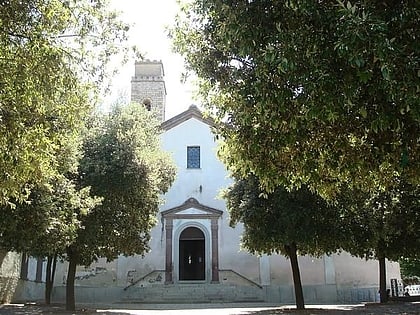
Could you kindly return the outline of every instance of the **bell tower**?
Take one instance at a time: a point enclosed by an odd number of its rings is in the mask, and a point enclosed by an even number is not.
[[[137,61],[135,64],[135,74],[131,81],[131,101],[145,106],[149,110],[155,112],[158,119],[162,122],[165,120],[166,92],[166,88],[164,80],[164,70],[162,62],[154,60],[152,61],[146,60],[144,61]]]

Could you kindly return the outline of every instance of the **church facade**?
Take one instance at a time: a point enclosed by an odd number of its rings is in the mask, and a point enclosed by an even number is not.
[[[217,142],[212,132],[213,122],[203,117],[199,109],[194,106],[165,121],[166,94],[162,62],[157,61],[136,62],[134,76],[132,80],[132,100],[147,107],[158,115],[162,121],[162,148],[171,153],[177,165],[177,178],[167,194],[163,196],[164,202],[158,214],[158,223],[151,232],[151,251],[144,256],[122,257],[109,263],[102,259],[87,268],[79,266],[76,276],[76,302],[102,301],[107,303],[128,301],[135,302],[252,302],[293,303],[294,299],[292,274],[289,260],[280,255],[254,256],[241,249],[240,242],[243,226],[229,227],[229,217],[224,200],[219,197],[220,190],[232,183],[224,166],[217,158],[216,150]],[[316,258],[307,256],[299,257],[299,261],[306,302],[345,303],[376,300],[378,288],[378,265],[376,261],[367,261],[343,254]],[[52,301],[64,301],[67,265],[63,263],[58,266]],[[387,279],[400,278],[399,264],[387,262]]]

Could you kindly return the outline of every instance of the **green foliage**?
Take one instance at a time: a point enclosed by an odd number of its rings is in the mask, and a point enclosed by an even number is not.
[[[233,173],[246,177],[250,173],[255,174],[266,189],[272,190],[280,184],[295,188],[305,184],[327,197],[334,197],[341,188],[349,186],[366,191],[385,190],[396,183],[395,178],[402,177],[414,185],[419,183],[420,166],[418,138],[420,125],[419,100],[420,82],[419,78],[420,58],[418,42],[420,10],[417,1],[300,1],[256,1],[196,0],[184,5],[171,34],[176,51],[184,56],[187,67],[201,78],[200,90],[204,101],[222,124],[219,131],[225,142],[220,151],[220,155]]]
[[[348,236],[344,249],[356,255],[368,258],[378,258],[382,256],[394,261],[398,261],[401,257],[418,259],[419,255],[418,248],[420,248],[420,209],[419,186],[400,181],[396,186],[384,192],[383,191],[368,194],[360,191],[348,191],[342,194],[338,200],[344,222],[348,223],[344,227]]]
[[[420,260],[418,257],[417,259],[413,258],[403,258],[399,260],[401,270],[401,274],[403,278],[408,278],[416,276],[416,277],[420,277]]]
[[[237,180],[224,194],[231,219],[231,225],[235,225],[241,221],[244,225],[245,229],[242,239],[242,245],[252,253],[280,253],[289,256],[285,246],[294,244],[301,255],[309,254],[317,256],[327,253],[332,253],[340,248],[344,236],[341,232],[340,214],[334,207],[329,205],[320,197],[312,193],[305,187],[295,191],[288,191],[282,187],[278,187],[265,196],[256,177],[251,176],[246,179]]]
[[[142,254],[149,249],[150,230],[156,222],[156,216],[160,202],[160,195],[168,190],[175,177],[175,168],[169,156],[161,150],[159,138],[159,122],[141,106],[133,104],[122,107],[115,107],[110,114],[98,115],[91,121],[83,146],[84,155],[80,163],[79,178],[81,187],[91,187],[92,194],[103,198],[102,204],[97,207],[82,219],[81,227],[78,231],[78,237],[71,247],[72,254],[77,252],[80,257],[77,263],[88,265],[99,257],[105,257],[111,260],[122,254],[128,255]]]
[[[59,160],[63,147],[67,147],[66,143],[73,141],[84,120],[91,110],[95,97],[105,82],[110,70],[107,66],[112,56],[128,49],[123,45],[128,27],[119,21],[116,14],[107,8],[107,1],[73,0],[69,1],[59,0],[43,1],[39,0],[27,1],[9,0],[2,3],[0,10],[0,167],[0,204],[5,204],[11,201],[22,202],[29,196],[32,188],[39,184],[48,183],[50,179],[61,172],[62,164]]]
[[[75,241],[80,224],[81,218],[87,215],[96,205],[100,203],[100,198],[91,198],[89,188],[85,188],[78,190],[72,182],[65,177],[61,176],[54,179],[49,185],[39,186],[35,186],[25,203],[18,203],[16,206],[9,209],[4,209],[8,206],[2,206],[2,211],[7,211],[8,215],[3,217],[0,223],[0,246],[8,250],[13,251],[24,252],[32,256],[43,257],[58,254],[63,255],[67,247]]]
[[[49,178],[47,182],[41,181],[32,185],[31,191],[24,203],[11,199],[13,205],[7,204],[0,206],[2,217],[0,224],[0,246],[10,251],[24,252],[30,255],[40,257],[62,255],[66,252],[66,248],[75,241],[82,217],[87,215],[92,209],[100,203],[101,198],[91,196],[89,187],[82,188],[76,187],[75,180],[78,162],[81,156],[81,143],[76,134],[56,150],[58,155],[56,159],[56,169],[59,173],[53,177]]]

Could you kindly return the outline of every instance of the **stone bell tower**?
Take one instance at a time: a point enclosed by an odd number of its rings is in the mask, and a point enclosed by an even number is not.
[[[147,109],[156,113],[158,119],[162,122],[165,120],[166,92],[166,88],[164,80],[164,70],[162,62],[154,60],[152,61],[146,60],[144,61],[137,61],[135,64],[135,74],[131,81],[131,101],[146,106]]]

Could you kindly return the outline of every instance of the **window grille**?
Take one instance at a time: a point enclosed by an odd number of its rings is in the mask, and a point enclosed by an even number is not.
[[[200,147],[198,146],[188,146],[187,149],[187,168],[200,168]]]

